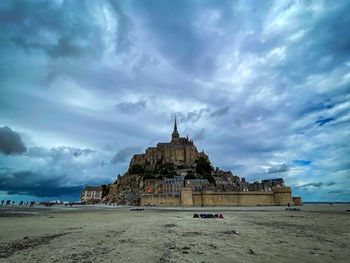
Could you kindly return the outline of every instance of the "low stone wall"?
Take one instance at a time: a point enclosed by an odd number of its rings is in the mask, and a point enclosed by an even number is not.
[[[143,206],[181,206],[181,201],[179,197],[174,197],[167,195],[159,195],[147,194],[143,194],[141,200],[140,205]]]
[[[219,192],[207,191],[202,193],[198,192],[193,192],[193,205],[198,207],[203,206],[257,206],[261,205],[262,206],[275,205],[274,200],[274,196],[273,192]]]
[[[217,192],[213,191],[193,192],[192,189],[184,188],[181,194],[181,198],[164,195],[143,195],[141,199],[141,205],[168,206],[193,206],[197,207],[233,206],[272,206],[276,205],[287,206],[289,202],[292,206],[294,204],[290,187],[276,187],[270,192],[259,191],[241,192]],[[299,198],[294,200],[299,204],[302,203],[300,196]]]

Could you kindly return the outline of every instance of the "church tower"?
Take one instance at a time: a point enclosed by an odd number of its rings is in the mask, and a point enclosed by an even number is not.
[[[179,138],[179,134],[177,130],[176,115],[175,113],[175,115],[174,130],[172,134],[172,140],[178,138]]]

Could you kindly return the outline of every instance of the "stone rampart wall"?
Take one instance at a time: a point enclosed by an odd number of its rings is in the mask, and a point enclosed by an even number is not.
[[[207,191],[202,193],[198,192],[193,192],[193,205],[198,207],[203,206],[257,206],[261,205],[262,206],[275,205],[274,198],[274,192],[217,192]]]
[[[293,200],[291,195],[291,191],[289,187],[280,187],[279,189],[271,192],[231,192],[216,192],[212,191],[196,192],[192,192],[190,189],[184,188],[180,198],[157,195],[143,195],[141,201],[141,205],[170,206],[189,206],[202,207],[215,206],[268,206],[281,205],[285,206],[289,203],[293,205]],[[301,197],[297,204],[302,203]]]
[[[181,206],[180,198],[166,195],[154,195],[150,194],[148,195],[142,195],[140,206]]]

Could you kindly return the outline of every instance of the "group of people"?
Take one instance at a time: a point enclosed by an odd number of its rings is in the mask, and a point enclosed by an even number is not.
[[[12,207],[15,203],[14,199],[11,203],[11,200],[7,200],[5,203],[5,200],[2,200],[1,202],[1,206],[6,205],[7,205],[7,206],[12,204]]]
[[[222,219],[224,218],[222,214],[210,214],[203,213],[199,214],[194,214],[193,218],[218,218]]]
[[[2,200],[1,202],[1,206],[6,205],[6,206],[13,205],[11,206],[15,205],[16,202],[13,199],[11,203],[11,200],[7,200],[5,203],[5,200]],[[19,205],[24,205],[28,206],[28,205],[32,206],[36,203],[34,201],[28,202],[21,201],[20,200]]]

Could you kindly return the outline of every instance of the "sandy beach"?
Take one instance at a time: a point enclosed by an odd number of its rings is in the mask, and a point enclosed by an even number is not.
[[[285,211],[285,207],[243,207],[221,208],[146,208],[142,211],[130,211],[130,207],[116,207],[90,206],[68,208],[62,207],[47,208],[41,207],[0,207],[0,262],[346,262],[350,257],[350,213],[345,211],[350,209],[350,205],[305,205],[298,211]],[[224,219],[213,219],[193,218],[193,214],[203,212],[224,214]]]

